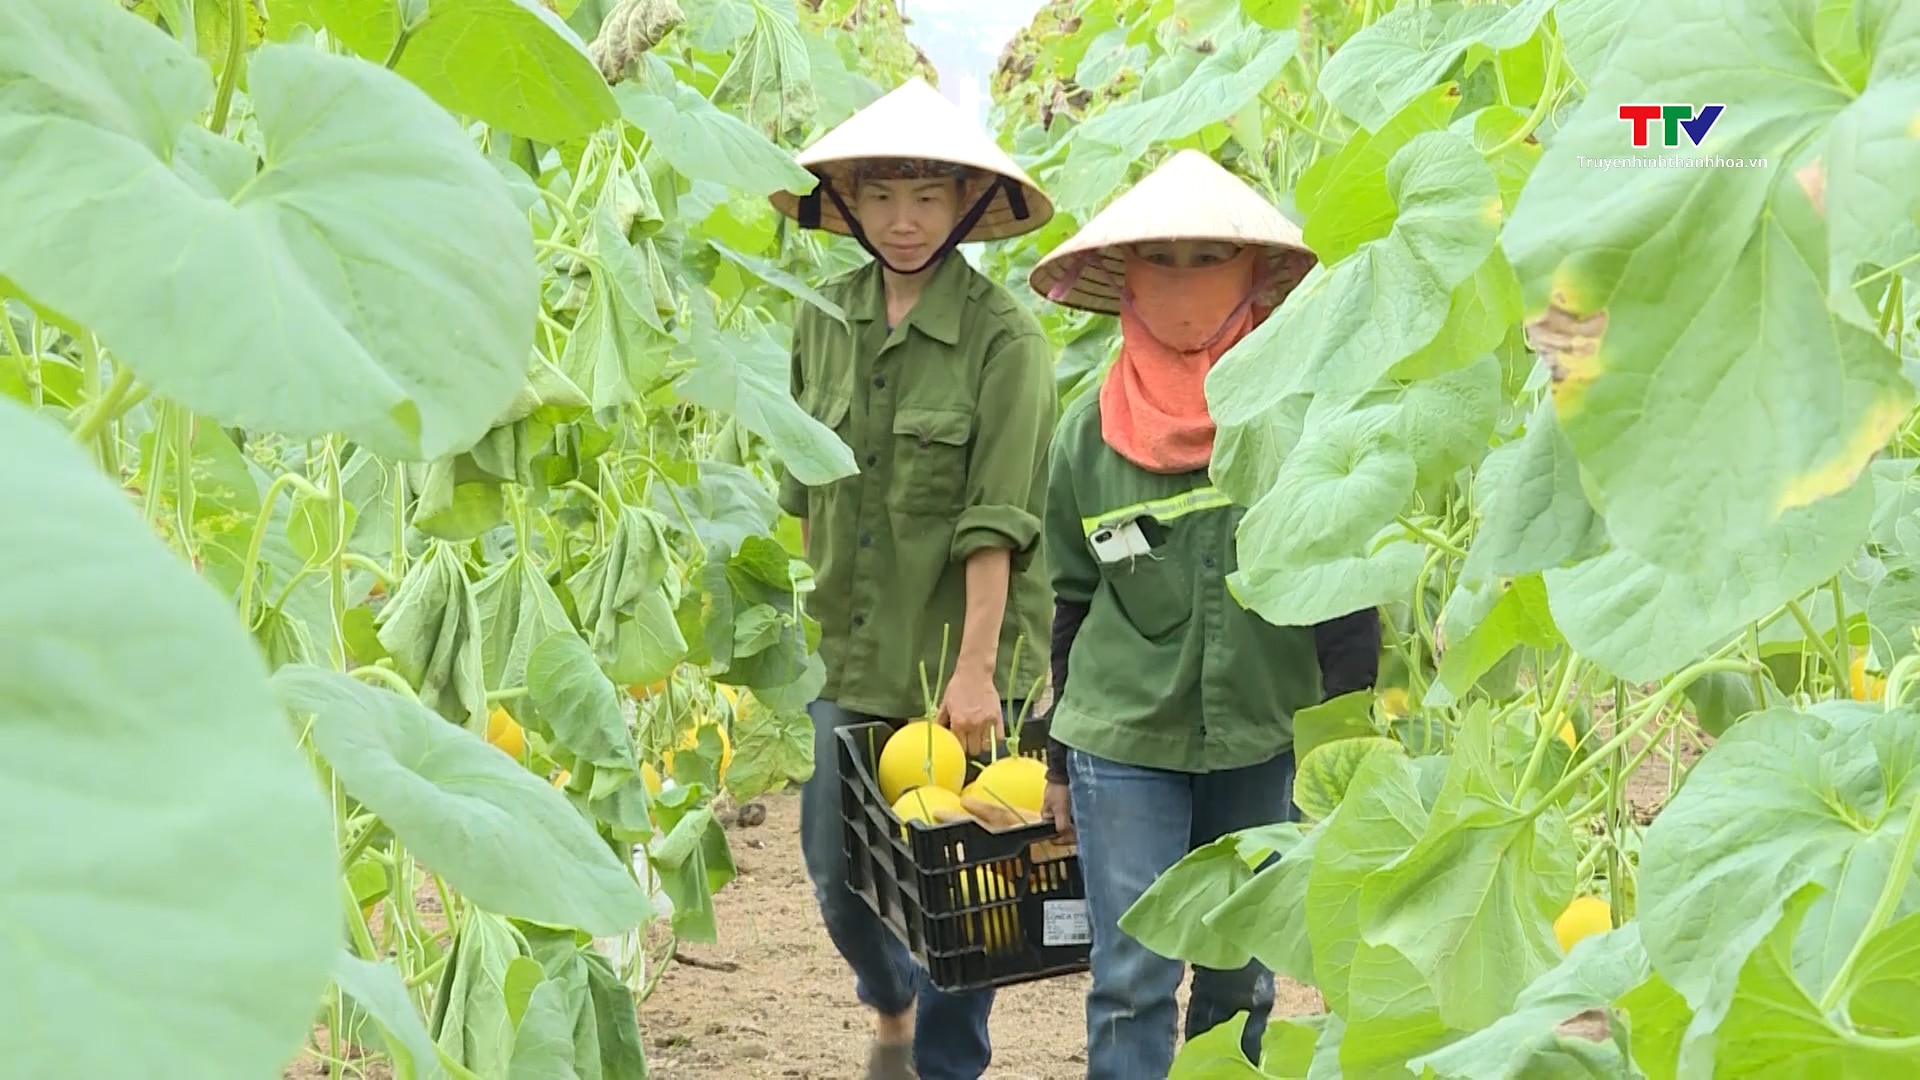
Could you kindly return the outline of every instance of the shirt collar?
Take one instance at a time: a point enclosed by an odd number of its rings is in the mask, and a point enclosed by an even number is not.
[[[932,275],[905,321],[923,334],[949,346],[958,345],[962,311],[971,287],[974,271],[960,252],[949,253]],[[849,306],[849,318],[864,322],[884,322],[886,313],[882,270],[877,262],[870,262],[861,272],[862,276],[855,290],[854,303]]]

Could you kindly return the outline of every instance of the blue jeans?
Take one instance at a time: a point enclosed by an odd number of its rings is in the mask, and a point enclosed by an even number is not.
[[[899,1015],[918,1002],[913,1047],[914,1066],[922,1080],[979,1080],[992,1057],[988,1021],[995,994],[991,988],[952,994],[934,987],[927,973],[847,883],[848,870],[842,823],[839,742],[834,733],[840,727],[886,719],[845,710],[824,699],[807,707],[815,729],[814,772],[802,787],[800,829],[804,860],[830,939],[854,973],[857,996],[862,1003],[885,1015]]]
[[[1166,1080],[1176,1052],[1177,991],[1186,964],[1155,954],[1118,928],[1119,919],[1160,876],[1190,851],[1231,832],[1292,819],[1293,754],[1290,750],[1262,765],[1206,774],[1190,774],[1126,765],[1074,750],[1068,760],[1071,802],[1092,933],[1091,986],[1086,1001],[1088,1080]],[[1231,972],[1196,967],[1184,1029],[1189,1040],[1245,1011],[1249,1014],[1241,1044],[1250,1061],[1259,1063],[1261,1041],[1275,996],[1272,973],[1256,962]]]

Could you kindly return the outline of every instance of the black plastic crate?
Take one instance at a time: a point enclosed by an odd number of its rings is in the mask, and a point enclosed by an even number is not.
[[[876,773],[880,753],[895,727],[884,721],[839,728],[842,802],[849,885],[927,970],[935,986],[950,991],[1013,985],[1087,970],[1091,943],[1083,880],[1076,854],[1056,855],[1034,846],[1052,840],[1054,827],[1047,822],[997,832],[970,820],[935,826],[911,822],[903,838],[902,825],[880,793]],[[996,875],[1006,888],[989,877],[988,886],[961,893],[962,874],[977,882],[983,869]],[[1044,743],[1024,755],[1044,759]]]

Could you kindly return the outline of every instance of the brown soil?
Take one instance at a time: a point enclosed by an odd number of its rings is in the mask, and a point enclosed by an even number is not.
[[[641,1013],[652,1076],[660,1080],[756,1080],[762,1078],[845,1079],[862,1075],[870,1020],[854,996],[852,978],[824,932],[798,853],[798,797],[790,793],[765,798],[766,824],[730,834],[739,877],[715,898],[721,940],[715,945],[681,947],[695,962],[738,965],[733,972],[674,963]],[[1084,974],[1006,988],[997,995],[991,1026],[995,1060],[983,1080],[1066,1080],[1085,1076],[1083,999],[1088,983]],[[1323,1011],[1318,995],[1311,989],[1282,981],[1275,1015],[1296,1015]]]

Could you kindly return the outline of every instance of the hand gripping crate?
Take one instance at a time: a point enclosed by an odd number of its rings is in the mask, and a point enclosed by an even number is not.
[[[884,722],[849,725],[838,730],[845,845],[848,858],[848,884],[927,970],[935,987],[950,991],[1012,985],[1088,970],[1091,937],[1077,855],[1055,843],[1050,822],[995,831],[970,820],[934,826],[916,822],[905,829],[881,794],[876,775],[880,752],[895,728]],[[1026,756],[1044,757],[1044,743]]]

